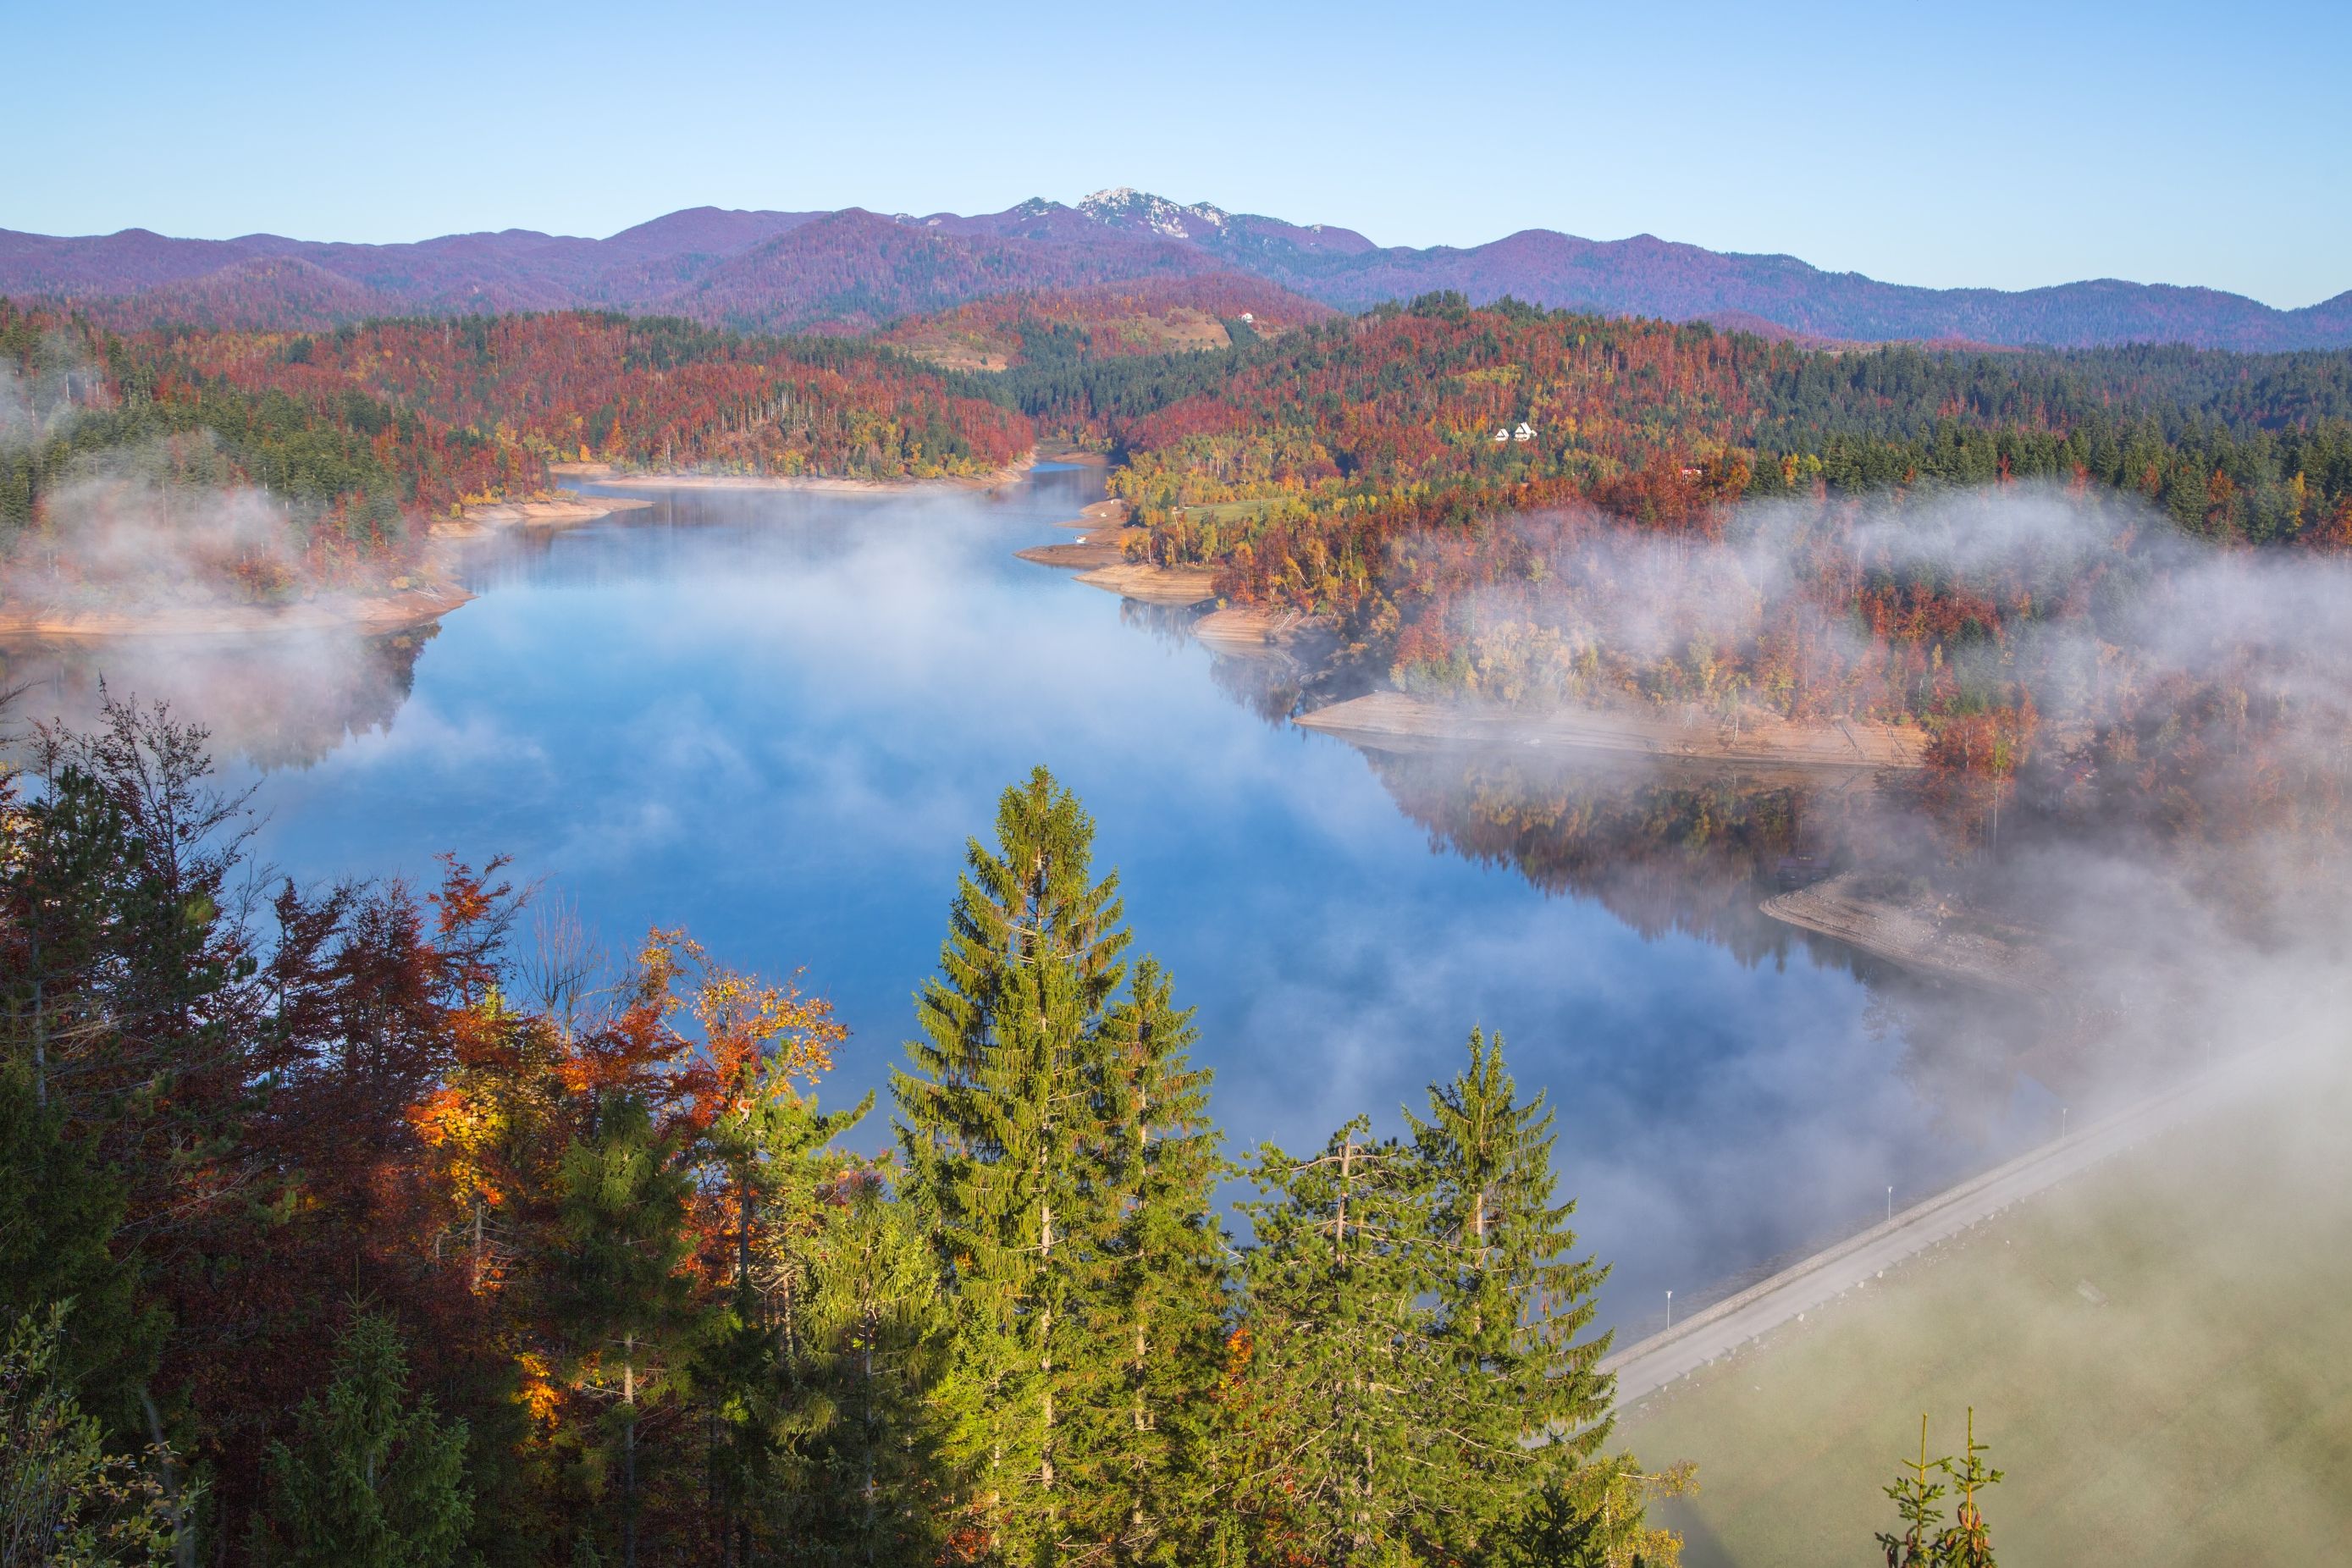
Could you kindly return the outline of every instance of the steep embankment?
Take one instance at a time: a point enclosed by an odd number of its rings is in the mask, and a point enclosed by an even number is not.
[[[1769,899],[1760,906],[1765,914],[1781,922],[1828,936],[1916,973],[2038,997],[2056,997],[2065,986],[2065,973],[2037,933],[1996,921],[1929,893],[1913,893],[1906,879],[1853,870],[1814,885]]]
[[[1412,752],[1460,747],[1554,746],[1674,759],[1846,769],[1916,768],[1923,763],[1924,736],[1916,729],[1857,721],[1803,726],[1765,715],[1743,714],[1735,724],[1708,716],[1595,708],[1523,710],[1381,690],[1304,715],[1297,722],[1377,751]]]

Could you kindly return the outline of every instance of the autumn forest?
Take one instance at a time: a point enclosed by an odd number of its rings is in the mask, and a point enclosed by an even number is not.
[[[974,830],[887,1098],[841,1104],[825,1084],[844,1035],[816,976],[755,976],[665,924],[607,965],[501,862],[444,861],[438,880],[257,881],[246,798],[223,785],[202,726],[111,693],[90,728],[26,725],[0,816],[0,1499],[71,1551],[0,1563],[1332,1565],[1666,1563],[1677,1548],[1649,1510],[1690,1479],[1618,1441],[1589,1258],[1553,1178],[1551,1107],[1514,1082],[1502,1038],[1470,1028],[1392,1136],[1363,1114],[1307,1148],[1227,1144],[1184,992],[1130,929],[1085,806],[1041,767]],[[1048,455],[1104,465],[1127,565],[1202,574],[1211,599],[1316,628],[1318,656],[1265,700],[1283,718],[1373,691],[1492,710],[1672,714],[1713,726],[1875,724],[1917,742],[1921,792],[1977,790],[2042,827],[2095,814],[2198,853],[2280,823],[2332,834],[2340,770],[2311,766],[2306,645],[2218,616],[2216,585],[2339,564],[2352,548],[2352,352],[1838,343],[1434,294],[1346,314],[1260,279],[1191,264],[1108,277],[1075,259],[1050,288],[905,301],[854,279],[822,319],[741,316],[719,279],[698,321],[576,310],[277,325],[0,302],[0,584],[11,605],[326,605],[448,581],[468,518],[583,483],[678,477],[989,485]],[[1593,843],[1634,818],[1654,846],[1706,844],[1709,911],[1641,918],[1747,932],[1754,882],[1802,850],[1784,798],[1693,786],[1581,802],[1496,765],[1472,778],[1383,758],[1385,785],[1433,839],[1558,889],[1607,886]],[[985,271],[986,247],[906,230],[891,243],[958,276]],[[1987,495],[2046,507],[2039,531],[1992,544]]]

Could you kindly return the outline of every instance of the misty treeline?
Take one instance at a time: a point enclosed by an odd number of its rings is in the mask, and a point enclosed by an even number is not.
[[[1139,417],[1114,419],[1126,458],[1110,480],[1150,530],[1142,552],[1158,562],[1215,563],[1222,595],[1319,616],[1339,631],[1349,676],[1508,704],[1617,703],[1816,721],[1855,717],[1920,726],[1935,765],[2006,776],[2036,754],[2055,767],[2139,761],[2183,700],[2181,661],[2150,638],[2172,604],[2205,595],[2221,561],[2344,555],[2352,530],[2352,354],[2252,356],[2170,349],[1996,354],[1904,347],[1832,353],[1693,327],[1432,300],[1300,331],[1229,355],[1230,371],[1107,360],[1093,374],[1200,383]],[[2213,710],[2263,708],[2265,646],[2287,631],[2240,625],[2236,674],[2217,656],[2198,671]]]
[[[0,300],[0,542],[11,597],[48,600],[219,596],[264,604],[322,587],[380,587],[434,569],[425,548],[431,525],[464,507],[543,494],[555,461],[601,461],[625,467],[919,479],[990,471],[1013,461],[1032,442],[1027,420],[882,347],[833,340],[748,339],[677,321],[589,313],[367,323],[317,334],[219,331],[183,325],[118,334],[80,317],[27,311]]]
[[[129,332],[1,304],[0,525],[15,555],[38,549],[53,585],[104,556],[136,555],[175,531],[202,532],[194,570],[250,598],[416,571],[425,525],[455,507],[540,493],[555,462],[606,462],[626,468],[905,479],[986,474],[1016,459],[1042,429],[1118,454],[1112,489],[1134,502],[1154,560],[1215,563],[1223,594],[1336,616],[1372,667],[1397,659],[1408,626],[1450,646],[1445,612],[1396,558],[1423,541],[1496,552],[1486,572],[1521,574],[1491,520],[1572,503],[1664,537],[1718,534],[1739,501],[1784,497],[1832,508],[1847,498],[2038,479],[2142,497],[2184,533],[2222,542],[2343,548],[2352,536],[2352,352],[2259,355],[2150,347],[2054,353],[1907,346],[1822,350],[1691,324],[1601,318],[1439,295],[1339,321],[1277,289],[1192,278],[992,300],[898,325],[880,340],[748,337],[677,321],[584,311],[362,322],[309,334],[165,323]],[[291,519],[225,527],[211,510],[152,505],[157,484],[180,496],[247,485]],[[1011,365],[989,375],[946,372],[908,358],[898,344],[979,351]],[[1145,353],[1213,316],[1232,342],[1220,350]],[[117,548],[102,521],[138,500],[157,519]],[[74,548],[77,518],[109,548]]]
[[[1499,1042],[1473,1034],[1462,1066],[1389,1138],[1358,1118],[1315,1148],[1228,1156],[1212,1119],[1190,1011],[1150,958],[1132,959],[1115,879],[1091,868],[1092,822],[1043,770],[1003,794],[991,843],[971,842],[937,973],[923,984],[884,1153],[872,1104],[822,1106],[820,1085],[845,1034],[818,995],[728,969],[680,931],[656,930],[616,963],[555,902],[529,907],[500,868],[446,861],[438,885],[266,881],[245,858],[242,804],[212,785],[203,734],[160,711],[112,704],[89,733],[42,731],[0,816],[0,1491],[41,1540],[84,1542],[80,1561],[312,1563],[1615,1563],[1672,1562],[1675,1543],[1643,1517],[1660,1478],[1610,1447],[1604,1336],[1588,1333],[1601,1268],[1580,1258],[1552,1183],[1550,1112],[1515,1089]],[[1220,1186],[1246,1177],[1246,1241],[1228,1232]],[[48,1561],[21,1531],[0,1561]]]
[[[57,598],[89,590],[126,596],[192,574],[240,598],[266,602],[304,584],[373,580],[408,570],[420,542],[403,510],[414,489],[399,449],[410,433],[383,405],[358,396],[328,409],[306,406],[280,391],[247,391],[194,374],[168,356],[141,352],[82,321],[23,311],[0,299],[0,553],[9,596]]]

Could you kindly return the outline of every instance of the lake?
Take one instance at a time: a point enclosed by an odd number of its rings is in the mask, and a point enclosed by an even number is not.
[[[659,493],[655,507],[559,533],[508,535],[479,545],[466,570],[478,598],[422,637],[231,648],[117,645],[14,664],[31,713],[76,704],[102,674],[118,695],[174,693],[180,711],[212,721],[233,779],[256,784],[259,857],[300,880],[394,873],[429,883],[436,854],[508,855],[550,908],[568,902],[621,954],[653,923],[685,926],[723,961],[778,976],[798,970],[854,1031],[824,1095],[835,1106],[884,1085],[912,1026],[911,993],[934,965],[967,836],[988,832],[997,793],[1041,762],[1077,792],[1098,823],[1097,865],[1118,869],[1138,951],[1157,953],[1194,1006],[1229,1147],[1314,1144],[1357,1110],[1398,1131],[1398,1108],[1456,1068],[1471,1026],[1502,1031],[1521,1089],[1547,1090],[1558,1118],[1558,1170],[1588,1249],[1612,1265],[1601,1319],[1634,1333],[1759,1268],[1900,1205],[2044,1131],[2037,1091],[2001,1074],[1962,1098],[1885,981],[1850,953],[1775,927],[1753,908],[1776,858],[1807,851],[1803,790],[1579,772],[1528,759],[1379,759],[1281,722],[1245,671],[1218,668],[1173,616],[1129,605],[1012,552],[1076,537],[1055,527],[1100,494],[1100,470],[1052,467],[1003,491],[883,495],[704,489]],[[886,1142],[887,1097],[852,1142]]]

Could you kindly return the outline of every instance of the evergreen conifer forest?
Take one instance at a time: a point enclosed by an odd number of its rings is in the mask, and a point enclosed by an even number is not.
[[[2352,1554],[2352,166],[2342,121],[2352,5],[1643,6],[744,5],[336,5],[16,6],[0,185],[0,1568],[1990,1568],[2034,1563],[2298,1568]]]
[[[1605,1266],[1582,1256],[1552,1176],[1550,1112],[1514,1086],[1501,1039],[1476,1033],[1394,1139],[1357,1118],[1314,1149],[1225,1149],[1177,981],[1136,946],[1084,807],[1043,768],[1004,791],[992,826],[972,841],[889,1104],[827,1105],[823,1079],[844,1031],[801,985],[738,973],[680,930],[656,929],[614,973],[592,968],[582,945],[517,939],[524,900],[499,866],[451,861],[432,889],[386,882],[241,892],[242,803],[215,787],[204,732],[157,710],[114,704],[94,733],[48,732],[5,803],[6,1058],[0,1082],[0,1303],[13,1337],[0,1392],[0,1483],[90,1561],[415,1563],[1514,1563],[1671,1561],[1671,1540],[1642,1522],[1649,1474],[1612,1446],[1590,1297]],[[1218,1192],[1236,1178],[1252,1193],[1230,1224]]]

